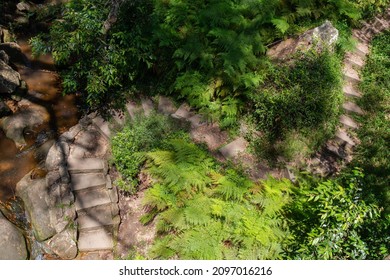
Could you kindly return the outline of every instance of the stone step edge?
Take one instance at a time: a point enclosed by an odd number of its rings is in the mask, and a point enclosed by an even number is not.
[[[120,223],[121,222],[120,217],[121,216],[115,216],[111,218],[110,222],[106,222],[100,225],[82,226],[81,225],[79,218],[77,218],[78,227],[78,231],[81,232],[86,232],[94,230],[97,230],[101,228],[109,230],[112,232],[113,232]]]

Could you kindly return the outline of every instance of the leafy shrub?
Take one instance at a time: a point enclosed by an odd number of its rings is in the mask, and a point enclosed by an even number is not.
[[[166,259],[172,258],[189,259],[277,259],[281,250],[281,243],[286,233],[283,229],[283,223],[279,217],[283,207],[289,200],[288,194],[290,186],[289,181],[277,181],[272,179],[256,184],[232,170],[218,171],[217,167],[211,158],[203,151],[195,145],[183,140],[171,140],[166,149],[148,153],[148,160],[147,171],[155,180],[154,186],[146,191],[144,203],[150,209],[150,213],[141,220],[145,223],[156,217],[157,221],[157,228],[160,235],[155,241],[151,251],[151,257]]]
[[[388,232],[390,219],[385,220],[381,219],[381,209],[374,203],[364,200],[363,189],[366,187],[363,180],[364,176],[359,170],[354,170],[350,173],[346,173],[338,179],[319,180],[309,176],[302,176],[299,180],[298,186],[292,200],[292,204],[287,207],[287,218],[291,234],[286,243],[285,252],[287,258],[296,259],[383,259],[389,252],[390,239],[386,232]]]
[[[137,176],[146,158],[146,153],[163,145],[163,141],[173,133],[175,127],[172,122],[168,117],[160,115],[152,115],[148,117],[139,117],[133,122],[128,124],[112,138],[112,147],[113,161],[116,167],[121,174],[124,180],[120,181],[119,187],[124,190],[130,191],[135,189],[138,184]]]

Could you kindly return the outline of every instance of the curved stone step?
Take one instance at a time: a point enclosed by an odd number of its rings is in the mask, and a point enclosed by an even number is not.
[[[362,94],[351,85],[349,84],[344,84],[343,89],[343,91],[346,96],[360,98],[362,97]]]
[[[112,249],[114,245],[113,238],[113,234],[108,229],[104,228],[97,228],[99,229],[95,229],[87,231],[81,231],[79,235],[78,242],[78,247],[79,251],[87,251],[108,250],[112,250]]]
[[[106,161],[102,159],[96,158],[78,158],[70,156],[69,156],[67,160],[67,166],[69,173],[73,174],[80,173],[97,173],[102,172],[103,174],[107,174],[108,167]]]
[[[372,26],[378,30],[382,30],[382,31],[386,29],[390,28],[390,24],[385,20],[381,18],[377,17],[374,17],[375,20],[374,21],[372,25],[374,25]]]
[[[346,115],[341,115],[339,120],[342,125],[346,128],[353,129],[357,129],[359,126],[352,118]]]
[[[170,98],[163,96],[159,96],[158,109],[158,111],[166,115],[170,115],[176,112],[177,109],[174,103]]]
[[[360,69],[364,66],[365,62],[365,60],[360,56],[352,52],[347,52],[345,56],[345,63],[347,63],[351,65],[352,67],[356,67]]]
[[[112,138],[111,137],[111,130],[109,126],[109,123],[104,120],[101,116],[98,116],[92,119],[92,123],[98,128],[102,135],[108,139]]]
[[[188,119],[188,121],[192,124],[190,125],[194,128],[199,127],[206,124],[207,123],[203,120],[203,116],[199,114],[197,114],[193,116]]]
[[[105,187],[100,187],[98,188],[91,188],[74,192],[75,194],[75,203],[76,211],[93,207],[100,205],[107,204],[111,203],[112,201],[109,193]]]
[[[243,137],[239,137],[241,138],[238,138],[232,142],[219,149],[220,153],[227,159],[231,159],[235,157],[240,153],[244,152],[246,149],[248,145],[248,143]]]
[[[154,104],[152,100],[146,97],[141,97],[141,102],[144,113],[145,116],[149,116],[154,110]]]
[[[343,109],[348,113],[355,113],[361,115],[365,114],[364,113],[364,112],[359,106],[352,102],[351,102],[348,101],[343,104]]]
[[[111,204],[106,204],[97,207],[91,208],[94,209],[87,212],[78,213],[77,224],[78,222],[78,227],[79,231],[94,229],[101,227],[118,225],[120,221],[120,217],[112,215]]]
[[[127,102],[125,106],[126,106],[127,111],[131,119],[134,121],[137,115],[140,115],[142,111],[143,111],[142,106],[137,105],[135,102],[131,101],[130,101],[128,102]]]
[[[190,112],[190,108],[191,109],[189,105],[185,103],[183,103],[174,114],[170,115],[173,117],[179,119],[188,119],[194,115]]]
[[[359,42],[362,43],[368,43],[370,40],[363,35],[365,34],[362,34],[360,30],[353,30],[352,33],[353,35],[351,36]]]
[[[87,188],[105,186],[107,180],[106,176],[102,173],[78,173],[74,174],[71,174],[71,185],[74,191],[82,190]]]
[[[123,113],[116,111],[112,114],[112,116],[115,122],[118,126],[123,127],[125,124],[125,117]]]
[[[330,153],[344,160],[347,160],[348,158],[348,156],[343,149],[338,146],[335,145],[330,143],[327,143],[325,147],[326,150]]]
[[[357,71],[350,66],[345,64],[343,70],[344,79],[348,81],[353,84],[357,84],[361,82],[361,80]]]
[[[369,48],[367,43],[358,42],[356,45],[355,53],[360,56],[365,57],[368,53],[369,55]]]
[[[343,142],[345,142],[352,146],[355,146],[356,144],[348,134],[344,131],[340,129],[338,131],[337,129],[335,136],[336,140]]]

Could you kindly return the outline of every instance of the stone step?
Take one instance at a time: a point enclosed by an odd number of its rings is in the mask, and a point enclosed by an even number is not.
[[[368,54],[369,54],[369,48],[367,43],[358,42],[356,46],[355,52],[356,54],[361,56],[364,57]]]
[[[70,156],[69,156],[67,160],[67,166],[69,173],[73,174],[78,173],[98,173],[102,172],[103,174],[107,174],[108,168],[107,163],[105,160],[97,158],[77,158]]]
[[[358,124],[350,117],[346,115],[341,115],[339,120],[342,125],[346,128],[352,129],[356,129],[358,128]]]
[[[107,178],[105,177],[107,176],[102,173],[81,173],[77,174],[72,174],[71,177],[71,185],[74,191],[76,191],[93,187],[98,187],[107,185],[106,184]]]
[[[361,30],[353,30],[352,33],[353,35],[351,36],[359,42],[362,43],[368,43],[370,40],[363,35],[360,31]]]
[[[364,66],[365,62],[363,58],[362,57],[355,54],[356,53],[348,52],[345,56],[345,62],[351,64],[351,66],[356,67],[360,69]]]
[[[199,114],[197,114],[193,116],[188,119],[188,121],[192,124],[190,125],[194,128],[199,127],[206,124],[207,123],[203,120],[203,116]]]
[[[372,26],[378,30],[382,30],[387,29],[390,27],[389,23],[385,20],[381,18],[377,17],[374,17],[375,20],[372,25],[374,25]]]
[[[357,90],[350,84],[344,84],[343,89],[343,91],[346,96],[360,98],[362,97],[362,94]]]
[[[92,119],[92,123],[97,127],[102,134],[102,135],[108,139],[112,138],[111,137],[111,130],[109,126],[109,123],[104,120],[101,116],[98,116]]]
[[[141,97],[141,101],[142,107],[144,111],[144,115],[147,116],[149,116],[154,110],[154,106],[153,101],[149,98],[145,97]]]
[[[244,152],[246,149],[248,145],[248,143],[243,137],[239,137],[241,138],[238,138],[232,142],[219,149],[220,153],[227,159],[231,159],[235,157],[240,153]]]
[[[119,224],[120,219],[119,216],[117,216],[113,217],[111,209],[111,207],[108,203],[107,205],[103,205],[103,207],[96,207],[95,206],[94,211],[89,211],[88,213],[84,212],[83,214],[79,214],[77,219],[78,227],[79,231],[84,230],[96,229],[97,228],[107,226],[111,226]]]
[[[343,74],[345,79],[349,82],[353,84],[357,84],[360,83],[361,80],[357,71],[351,67],[347,65],[344,65]]]
[[[342,159],[347,159],[348,157],[344,150],[342,149],[338,146],[331,143],[327,143],[325,147],[326,150],[330,153],[337,156],[338,157]]]
[[[133,121],[135,120],[136,116],[141,114],[143,110],[142,106],[137,105],[135,102],[131,101],[130,101],[128,102],[127,102],[125,106],[126,106],[127,111],[130,117]]]
[[[350,101],[343,103],[343,109],[348,113],[355,113],[363,116],[364,112],[359,106],[352,102],[348,102]]]
[[[101,208],[106,208],[110,209],[111,216],[114,217],[118,215],[119,215],[119,208],[117,203],[116,202],[112,202],[107,204],[97,205],[97,206],[78,210],[77,213],[78,216],[89,215],[92,213],[100,211],[104,211],[106,210],[101,210]]]
[[[79,251],[87,251],[108,250],[112,250],[112,249],[114,245],[112,233],[107,229],[103,228],[98,228],[100,229],[96,229],[88,231],[81,231],[79,235],[78,242],[78,247]]]
[[[125,117],[123,113],[116,111],[115,111],[112,116],[115,122],[118,126],[123,127],[125,124]]]
[[[183,103],[174,114],[170,115],[173,117],[179,119],[188,119],[194,115],[190,112],[190,108],[191,109],[189,105],[185,103]]]
[[[176,112],[177,109],[174,103],[170,98],[162,96],[159,96],[158,111],[166,115],[170,115]]]
[[[83,209],[94,207],[100,205],[112,203],[109,193],[104,186],[99,188],[95,188],[91,189],[91,188],[85,190],[75,191],[75,203],[76,211]]]
[[[352,146],[355,146],[356,144],[348,134],[344,131],[340,129],[337,131],[336,132],[335,137],[337,141],[345,142]]]

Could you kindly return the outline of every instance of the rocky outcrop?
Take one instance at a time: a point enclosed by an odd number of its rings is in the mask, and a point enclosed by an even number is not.
[[[20,47],[17,43],[12,42],[9,42],[5,43],[1,43],[0,46],[0,50],[4,51],[9,56],[9,60],[11,64],[20,65],[24,66],[24,65],[28,64],[28,60],[26,56],[22,51]]]
[[[6,219],[0,211],[0,259],[1,260],[23,260],[27,259],[28,254],[26,246],[26,242],[24,237],[22,233],[18,230],[19,229]]]
[[[11,68],[4,60],[0,60],[0,94],[10,94],[14,92],[19,85],[20,87],[20,74],[16,71]]]
[[[339,33],[337,29],[327,20],[323,25],[307,31],[297,38],[291,38],[278,43],[272,47],[268,50],[267,55],[272,58],[281,60],[288,59],[294,54],[299,51],[306,51],[314,47],[319,51],[320,51],[326,48],[332,48],[337,41]]]

